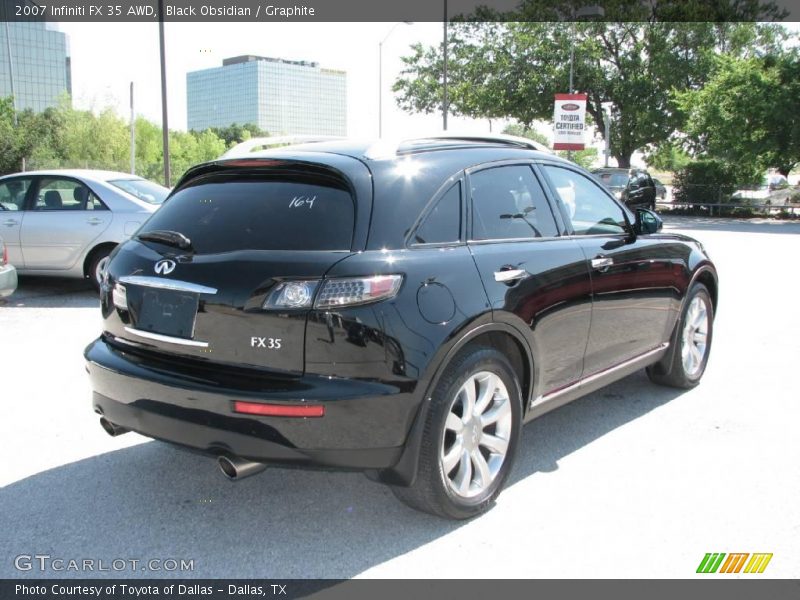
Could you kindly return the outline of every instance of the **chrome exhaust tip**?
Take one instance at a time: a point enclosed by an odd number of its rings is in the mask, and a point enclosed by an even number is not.
[[[267,465],[263,463],[255,462],[236,457],[220,456],[217,460],[218,465],[222,473],[229,479],[233,481],[241,479],[258,473],[266,469]]]
[[[113,437],[127,433],[129,430],[113,423],[109,421],[104,417],[100,417],[100,424],[101,426],[107,434]]]

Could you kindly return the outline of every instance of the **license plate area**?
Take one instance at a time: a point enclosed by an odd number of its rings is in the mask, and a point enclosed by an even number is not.
[[[199,294],[181,291],[163,289],[145,288],[131,289],[132,285],[127,292],[129,309],[134,327],[139,330],[174,337],[186,339],[192,339],[194,335],[195,322],[199,304]]]

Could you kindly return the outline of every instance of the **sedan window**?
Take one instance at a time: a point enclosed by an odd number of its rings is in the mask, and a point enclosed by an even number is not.
[[[0,210],[13,211],[23,210],[26,196],[31,183],[31,179],[14,179],[0,183]]]
[[[627,232],[627,225],[623,209],[617,204],[594,182],[588,178],[570,169],[546,165],[544,169],[551,181],[566,217],[570,220],[575,235],[621,234]]]
[[[33,210],[42,211],[65,210],[102,210],[104,207],[98,198],[82,183],[71,179],[55,178],[47,178],[41,180]]]

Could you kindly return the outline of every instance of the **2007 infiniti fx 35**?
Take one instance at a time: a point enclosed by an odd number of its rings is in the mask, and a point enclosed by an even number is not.
[[[521,424],[644,367],[654,382],[688,389],[699,382],[708,361],[717,296],[717,272],[698,241],[662,231],[660,217],[643,208],[631,213],[586,171],[518,138],[437,136],[394,145],[323,141],[241,154],[191,168],[160,209],[112,255],[102,286],[103,334],[84,351],[94,391],[93,406],[112,436],[129,430],[215,455],[224,473],[233,479],[254,473],[273,463],[364,470],[372,479],[389,484],[400,499],[415,508],[449,518],[467,518],[486,510],[500,493],[518,451]]]

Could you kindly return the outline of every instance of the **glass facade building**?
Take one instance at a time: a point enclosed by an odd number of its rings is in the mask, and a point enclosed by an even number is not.
[[[321,68],[318,63],[252,56],[241,56],[223,60],[223,66],[187,73],[187,124],[189,130],[201,130],[211,127],[224,127],[234,124],[254,124],[273,135],[300,134],[345,136],[347,132],[346,71]]]
[[[13,64],[13,84],[17,110],[30,109],[38,112],[57,104],[64,93],[71,95],[71,72],[68,39],[65,33],[53,29],[53,25],[40,22],[9,22],[0,24],[0,97],[12,96],[11,68]],[[10,65],[8,52],[9,42],[12,60]]]

